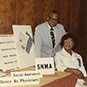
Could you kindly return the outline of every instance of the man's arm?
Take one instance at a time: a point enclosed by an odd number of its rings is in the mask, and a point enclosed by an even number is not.
[[[34,41],[35,42],[34,46],[35,56],[36,58],[40,58],[41,56],[41,38],[40,33],[38,28],[36,26],[35,30]]]

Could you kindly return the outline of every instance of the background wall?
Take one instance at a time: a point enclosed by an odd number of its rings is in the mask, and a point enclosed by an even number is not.
[[[0,0],[0,34],[6,34],[4,33],[8,34],[12,33],[12,25],[31,25],[32,27],[33,34],[34,36],[35,26],[41,23],[46,21],[46,18],[48,14],[51,10],[55,10],[59,12],[60,16],[60,23],[64,25],[66,31],[68,32],[72,32],[77,35],[77,36],[79,40],[79,45],[77,49],[75,50],[83,56],[85,56],[87,53],[87,25],[86,27],[87,23],[87,0]]]

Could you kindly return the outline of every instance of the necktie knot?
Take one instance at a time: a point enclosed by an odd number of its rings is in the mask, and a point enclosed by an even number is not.
[[[52,31],[53,31],[53,28],[49,29]]]

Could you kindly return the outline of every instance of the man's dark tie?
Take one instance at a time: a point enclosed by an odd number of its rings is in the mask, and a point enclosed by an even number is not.
[[[55,45],[55,37],[53,32],[53,28],[51,28],[50,31],[52,41],[53,47],[54,49]]]

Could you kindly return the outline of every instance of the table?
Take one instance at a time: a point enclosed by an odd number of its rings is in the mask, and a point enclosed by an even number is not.
[[[74,73],[70,73],[58,71],[56,71],[54,75],[44,75],[43,78],[40,78],[40,84],[36,85],[28,85],[14,86],[10,86],[13,87],[75,87],[75,85],[77,81],[78,78],[77,77]],[[35,69],[32,67],[27,67],[29,68],[19,69],[21,70],[17,70],[14,72],[21,71],[30,71]],[[6,72],[7,74],[8,77],[10,74],[10,72]],[[11,87],[9,86],[2,86],[5,87]],[[1,86],[0,85],[0,87],[1,87]]]

